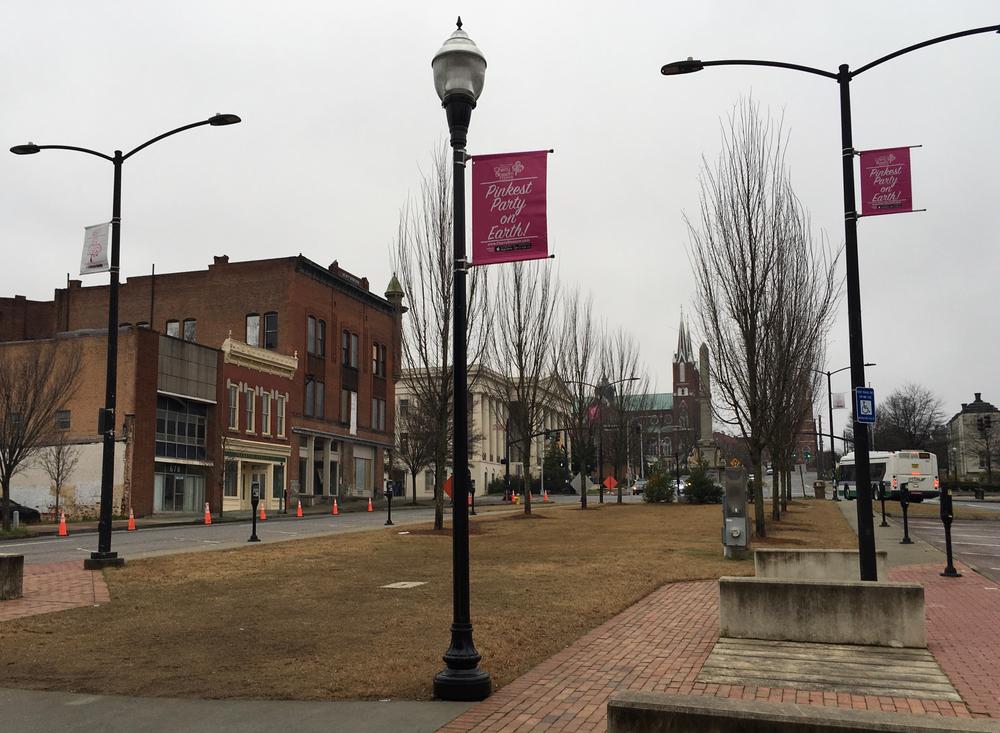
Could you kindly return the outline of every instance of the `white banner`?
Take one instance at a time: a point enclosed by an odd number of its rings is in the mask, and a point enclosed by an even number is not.
[[[357,413],[358,407],[358,393],[353,391],[350,394],[350,427],[349,429],[350,435],[357,435],[358,421],[358,417]]]
[[[93,273],[110,271],[108,252],[109,230],[110,222],[85,227],[85,239],[82,253],[80,274],[85,275]]]
[[[834,409],[844,409],[846,406],[845,393],[832,393],[832,405]]]

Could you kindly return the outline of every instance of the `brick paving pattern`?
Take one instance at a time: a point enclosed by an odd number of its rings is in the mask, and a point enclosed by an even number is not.
[[[81,560],[39,565],[27,565],[24,569],[23,598],[0,602],[0,622],[33,615],[110,602],[109,593],[102,572],[83,570]]]
[[[939,577],[940,566],[901,567],[890,572],[891,580],[920,582],[925,585],[929,648],[965,702],[903,698],[838,692],[707,684],[695,680],[718,638],[718,598],[716,581],[678,583],[662,587],[440,729],[447,732],[578,731],[606,731],[606,702],[618,691],[633,690],[807,704],[876,711],[968,717],[1000,717],[1000,672],[995,661],[1000,658],[1000,590],[986,590],[994,584],[965,567],[959,569],[967,575],[958,581]]]

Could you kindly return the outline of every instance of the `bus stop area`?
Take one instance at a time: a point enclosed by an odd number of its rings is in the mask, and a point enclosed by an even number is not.
[[[743,703],[780,703],[801,710],[818,706],[832,707],[827,717],[856,715],[853,711],[878,712],[887,723],[896,720],[896,726],[877,729],[894,730],[916,729],[916,718],[946,730],[950,719],[958,729],[1000,730],[1000,605],[1000,585],[958,561],[961,578],[941,577],[945,553],[918,539],[911,545],[900,545],[900,527],[881,528],[876,521],[876,548],[887,551],[889,581],[920,583],[926,595],[926,657],[895,649],[883,649],[885,659],[846,660],[856,671],[852,682],[821,684],[807,678],[827,665],[827,659],[809,658],[809,651],[791,650],[786,656],[799,656],[806,673],[799,682],[762,679],[775,665],[758,660],[748,667],[758,669],[757,684],[748,673],[743,684],[710,681],[718,671],[707,664],[719,642],[719,594],[716,580],[665,585],[443,727],[444,731],[608,730],[608,703],[619,693],[666,693],[679,701],[702,697],[709,708],[718,697]],[[952,691],[928,683],[923,690],[899,687],[924,676],[919,668],[936,667]],[[846,501],[840,508],[856,531],[856,503]],[[969,720],[967,728],[956,719]]]

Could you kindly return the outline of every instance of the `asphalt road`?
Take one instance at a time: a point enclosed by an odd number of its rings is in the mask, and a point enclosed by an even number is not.
[[[954,558],[974,567],[979,573],[1000,584],[1000,522],[985,520],[954,520],[952,526],[952,544]],[[943,551],[945,550],[944,529],[940,520],[936,519],[914,517],[909,519],[909,531],[912,536],[923,540]],[[976,503],[972,506],[981,507],[983,503]]]
[[[112,533],[112,549],[127,560],[166,554],[245,547],[251,531],[251,521],[217,522],[208,526],[202,524],[147,527],[134,532],[116,531]],[[343,513],[336,517],[325,514],[299,518],[272,514],[269,520],[257,523],[257,534],[261,544],[383,528],[386,520],[386,511],[380,510],[372,513],[360,512]],[[97,547],[97,532],[74,533],[71,525],[69,537],[62,538],[49,536],[0,542],[0,552],[24,554],[26,564],[42,564],[87,558]],[[393,510],[393,524],[399,527],[433,521],[434,508],[408,508],[404,505]],[[579,496],[552,495],[551,502],[562,504],[578,502]],[[627,502],[640,501],[641,497],[625,496]],[[592,503],[599,501],[596,495],[587,498]],[[616,497],[610,496],[605,499],[613,503]],[[541,500],[535,496],[534,505],[540,504]],[[451,512],[446,508],[446,522]],[[518,507],[505,506],[511,509],[523,509]]]

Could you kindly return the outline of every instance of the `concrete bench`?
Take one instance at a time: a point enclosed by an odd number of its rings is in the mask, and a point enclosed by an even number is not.
[[[860,580],[859,550],[813,549],[777,549],[758,549],[754,551],[755,576],[759,578],[770,578],[812,580]],[[887,551],[876,551],[876,569],[879,579],[887,578]]]
[[[719,580],[720,606],[720,633],[723,637],[882,646],[926,647],[923,586],[907,583],[847,581],[820,581],[735,577],[724,577]]]
[[[24,555],[0,554],[0,601],[17,599],[23,596],[23,585]]]
[[[614,695],[608,703],[608,733],[843,733],[875,731],[890,733],[945,733],[957,731],[975,733],[998,730],[997,720],[958,718],[852,710],[834,707],[771,703],[705,696],[690,696],[628,691]]]

